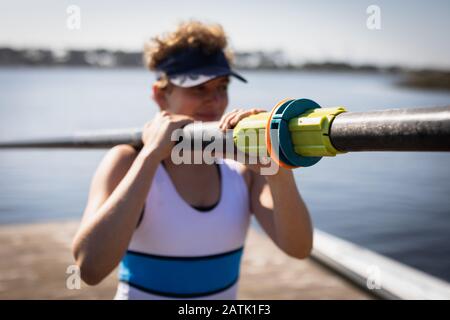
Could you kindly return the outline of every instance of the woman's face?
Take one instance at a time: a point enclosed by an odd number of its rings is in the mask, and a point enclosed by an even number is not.
[[[219,77],[197,86],[188,88],[179,87],[172,84],[171,90],[162,90],[154,87],[154,96],[161,109],[173,113],[191,116],[197,121],[219,121],[228,104],[228,92],[229,76]],[[155,90],[159,90],[162,92],[156,92]]]

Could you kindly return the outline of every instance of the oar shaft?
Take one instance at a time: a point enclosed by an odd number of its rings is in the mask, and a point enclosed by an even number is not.
[[[89,149],[96,148],[110,148],[119,144],[129,144],[138,147],[142,145],[140,129],[131,129],[125,130],[113,130],[93,132],[82,132],[67,136],[27,139],[0,142],[0,148],[16,149],[25,148],[85,148]]]
[[[132,129],[109,130],[105,131],[81,132],[66,136],[56,137],[51,137],[5,141],[0,142],[0,149],[8,149],[49,148],[53,149],[66,148],[89,149],[102,148],[110,148],[119,144],[129,144],[139,149],[143,145],[141,140],[142,132],[142,128],[130,128]],[[189,124],[182,129],[181,137],[191,137],[192,142],[201,140],[200,146],[203,148],[210,143],[212,139],[205,140],[200,137],[215,137],[223,140],[224,147],[227,140],[233,140],[232,134],[225,135],[219,129],[218,122],[210,122],[208,123],[202,123],[201,127],[197,124]]]
[[[337,115],[330,127],[330,139],[335,148],[341,151],[349,152],[360,151],[450,151],[450,106],[448,107],[418,108],[416,109],[398,109],[364,112],[347,112]]]
[[[364,151],[450,151],[450,107],[441,107],[410,109],[396,109],[366,112],[345,112],[337,115],[330,126],[329,137],[332,144],[336,149],[343,152]],[[0,149],[23,148],[110,148],[119,144],[129,144],[138,148],[142,147],[141,134],[142,132],[140,128],[128,129],[76,133],[72,136],[40,138],[0,142]],[[183,128],[183,136],[203,141],[200,145],[204,148],[211,140],[204,140],[205,136],[214,136],[218,139],[222,139],[224,145],[234,138],[230,135],[224,135],[219,131],[217,122],[211,122],[200,125],[190,124]]]

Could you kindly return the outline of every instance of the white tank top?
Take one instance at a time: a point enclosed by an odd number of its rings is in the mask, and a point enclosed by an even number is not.
[[[225,158],[219,165],[221,179],[220,198],[216,206],[208,211],[199,211],[184,201],[177,191],[164,167],[160,163],[157,169],[145,203],[145,208],[141,222],[134,232],[127,251],[119,266],[119,284],[115,299],[236,299],[238,284],[241,256],[250,220],[250,203],[247,185],[239,171],[237,162]]]

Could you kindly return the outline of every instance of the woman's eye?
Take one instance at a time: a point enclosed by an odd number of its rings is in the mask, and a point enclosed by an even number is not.
[[[192,88],[194,93],[201,94],[207,94],[205,93],[209,90],[204,86],[197,86]],[[227,92],[228,88],[228,85],[217,86],[215,90],[221,92]]]
[[[222,85],[224,86],[221,86],[217,89],[221,92],[226,92],[228,90],[228,86],[226,85]]]

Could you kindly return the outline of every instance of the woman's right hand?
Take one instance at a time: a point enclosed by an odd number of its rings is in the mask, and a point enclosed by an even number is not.
[[[189,123],[194,122],[193,118],[185,115],[173,114],[166,111],[161,111],[151,120],[145,124],[142,133],[143,150],[152,150],[154,153],[161,161],[169,156],[174,145],[175,145],[175,141],[170,140],[173,131],[180,128]]]

